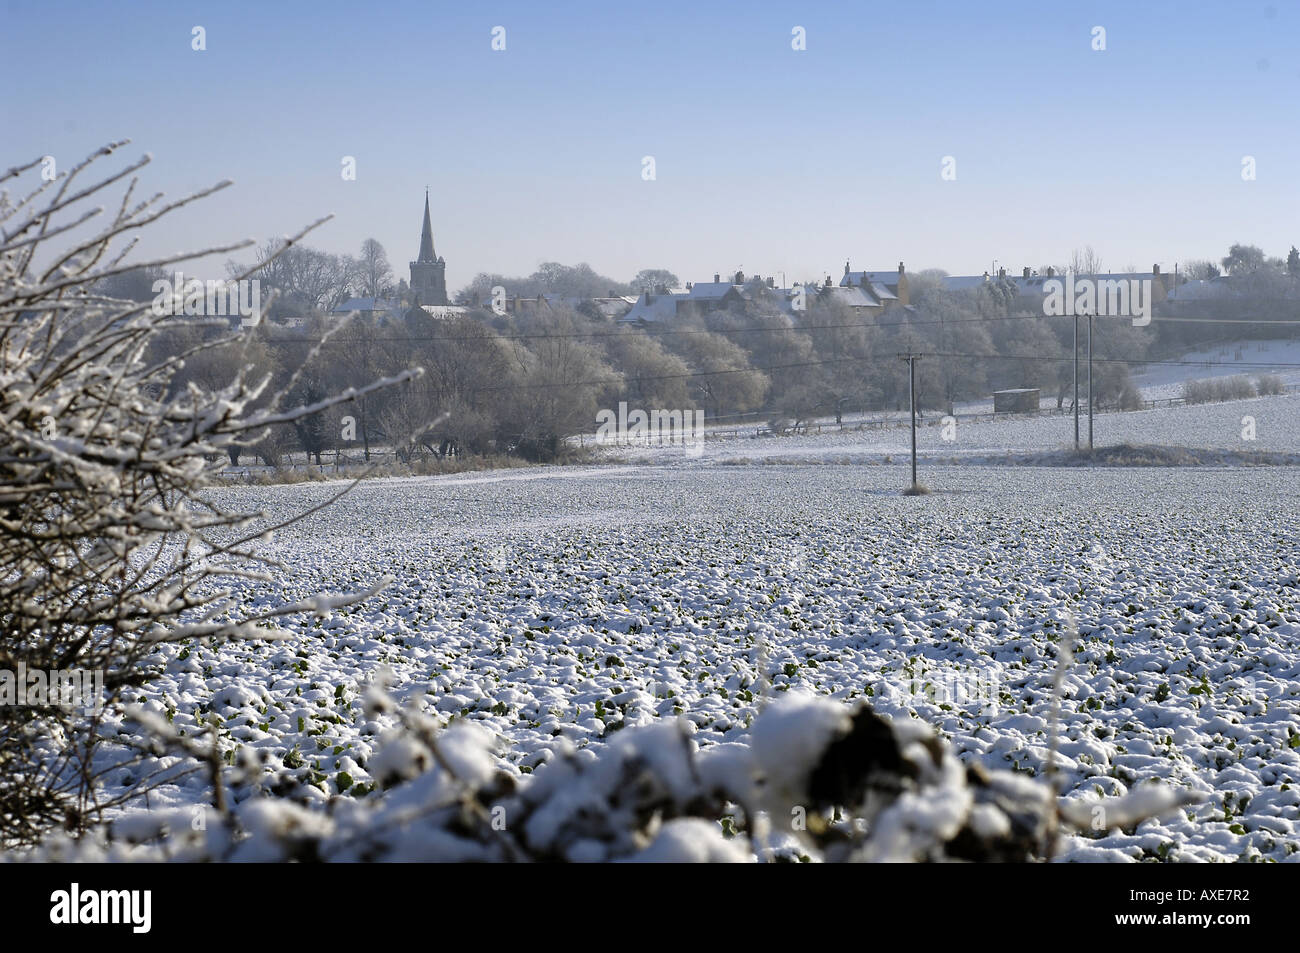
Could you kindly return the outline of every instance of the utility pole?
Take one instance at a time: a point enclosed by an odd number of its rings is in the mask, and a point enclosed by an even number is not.
[[[920,354],[900,354],[899,358],[908,362],[909,366],[909,379],[911,426],[911,487],[914,491],[918,487],[917,478],[917,423],[916,386],[915,367]]]
[[[1093,449],[1093,421],[1094,415],[1093,392],[1093,359],[1092,336],[1094,315],[1089,312],[1088,319],[1087,354],[1088,358],[1087,378],[1088,384],[1087,390],[1089,403],[1088,424],[1088,442],[1090,453]]]
[[[1073,402],[1074,418],[1074,443],[1076,452],[1080,447],[1080,425],[1079,402],[1079,330],[1078,315],[1074,314],[1074,345],[1073,349],[1074,359],[1074,398]]]

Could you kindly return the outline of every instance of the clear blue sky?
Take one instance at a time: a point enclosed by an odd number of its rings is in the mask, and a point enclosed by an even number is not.
[[[435,241],[455,289],[481,271],[526,275],[542,261],[586,262],[623,281],[642,267],[668,267],[687,280],[731,271],[804,277],[853,268],[941,267],[955,274],[1064,261],[1074,247],[1092,244],[1107,268],[1222,256],[1232,241],[1252,242],[1282,257],[1300,238],[1300,4],[1292,2],[899,2],[864,4],[655,2],[651,3],[72,2],[0,0],[0,58],[9,81],[0,101],[1,165],[52,153],[64,165],[113,138],[131,137],[128,154],[153,153],[145,184],[173,195],[230,177],[237,187],[156,230],[142,251],[163,252],[240,238],[283,235],[329,211],[338,216],[309,242],[352,253],[366,236],[382,241],[400,277],[417,250],[424,186],[431,186]],[[1242,182],[1242,156],[1256,157],[1258,180]],[[357,181],[339,175],[345,154],[357,157]],[[190,49],[193,26],[206,28],[206,52]],[[492,27],[506,27],[506,51],[491,50]],[[658,179],[643,182],[641,159],[655,156]],[[956,181],[939,177],[943,156],[956,158]],[[790,49],[795,25],[806,28],[807,51]],[[1106,51],[1091,50],[1091,30],[1106,28]]]

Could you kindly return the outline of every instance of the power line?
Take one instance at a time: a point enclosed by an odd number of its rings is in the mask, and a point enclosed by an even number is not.
[[[1136,366],[1152,365],[1157,366],[1184,366],[1208,368],[1216,367],[1274,369],[1293,369],[1300,368],[1300,363],[1274,362],[1241,362],[1202,360],[1181,360],[1102,358],[1094,358],[1094,363],[1122,364]],[[924,356],[995,360],[999,359],[1037,361],[1069,360],[1068,356],[1063,355],[1059,357],[1032,355],[981,354],[950,352],[924,352]]]
[[[872,355],[863,357],[849,357],[771,365],[688,372],[672,374],[528,384],[507,384],[468,389],[461,393],[476,393],[519,390],[544,390],[579,387],[624,386],[633,383],[713,377],[735,374],[799,369],[846,363],[881,363],[896,360],[898,355]],[[1139,366],[1153,365],[1158,366],[1229,367],[1277,369],[1300,368],[1300,363],[1264,363],[1093,358],[1095,363],[1121,364]],[[923,351],[915,353],[917,357],[932,358],[938,357],[983,360],[997,359],[1064,363],[1070,359],[1068,355],[1010,355]]]
[[[1270,325],[1291,325],[1300,328],[1300,319],[1224,318],[1189,316],[1153,316],[1152,321],[1171,323],[1205,323],[1251,325],[1261,324]]]
[[[362,345],[373,343],[424,343],[443,342],[555,340],[615,338],[636,334],[647,337],[660,337],[714,334],[722,336],[771,333],[782,334],[819,330],[846,330],[879,331],[922,327],[970,324],[986,325],[1007,321],[1034,320],[1051,320],[1053,316],[1031,313],[985,317],[925,319],[886,323],[799,325],[775,327],[723,328],[642,328],[627,324],[623,330],[594,331],[502,333],[485,326],[486,333],[451,335],[375,335],[362,338],[332,337],[324,342],[325,346]],[[1233,325],[1289,325],[1300,329],[1300,319],[1254,319],[1159,316],[1152,316],[1152,323],[1199,323]],[[283,346],[309,346],[322,343],[320,338],[267,338],[265,343]]]
[[[941,319],[869,324],[796,325],[788,327],[764,327],[711,329],[705,328],[683,328],[649,329],[627,325],[624,330],[612,331],[541,332],[508,334],[494,331],[490,334],[374,336],[363,338],[348,338],[334,337],[325,342],[327,346],[338,344],[360,344],[378,342],[409,343],[446,341],[489,341],[495,339],[510,341],[541,339],[588,339],[637,335],[650,337],[709,334],[722,335],[766,333],[790,333],[815,330],[861,330],[870,331],[947,324],[980,323],[1013,320],[1042,319],[1043,315],[1022,314],[1016,315],[959,319]],[[267,343],[279,344],[308,345],[320,343],[320,339],[296,338],[268,339]]]

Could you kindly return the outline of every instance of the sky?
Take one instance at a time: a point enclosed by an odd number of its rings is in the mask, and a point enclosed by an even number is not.
[[[1066,262],[1075,248],[1092,246],[1106,269],[1221,258],[1234,241],[1256,244],[1278,257],[1300,240],[1300,2],[1075,2],[704,3],[663,0],[647,3],[211,2],[0,0],[0,56],[8,80],[0,98],[0,168],[50,154],[62,169],[109,141],[130,138],[121,160],[151,154],[141,187],[173,197],[230,178],[235,186],[148,229],[140,256],[289,234],[327,213],[336,216],[306,242],[339,254],[378,238],[400,278],[417,252],[425,188],[429,187],[436,247],[453,291],[481,272],[523,276],[545,261],[582,263],[624,282],[642,268],[669,268],[685,282],[737,271],[802,280],[855,269],[940,268],[957,275]],[[191,273],[220,276],[220,262],[210,259]],[[355,179],[343,177],[345,157],[355,158]],[[1255,179],[1242,178],[1246,156],[1254,159]],[[504,50],[492,49],[496,27],[504,28]],[[200,26],[206,49],[192,49]]]

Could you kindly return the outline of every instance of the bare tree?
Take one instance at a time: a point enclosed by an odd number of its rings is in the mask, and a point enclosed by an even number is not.
[[[672,289],[679,286],[680,282],[676,274],[666,269],[642,269],[629,283],[633,291],[642,292],[655,292],[660,289]]]
[[[1095,276],[1102,273],[1102,261],[1090,245],[1081,249],[1077,248],[1072,251],[1069,269],[1076,277],[1084,277]]]
[[[538,318],[527,348],[516,348],[526,398],[519,407],[520,443],[528,455],[550,460],[561,453],[565,437],[594,428],[600,396],[621,385],[621,379],[605,362],[601,353],[593,346],[578,339],[575,330],[581,320],[571,309],[557,308]]]
[[[253,514],[229,511],[209,500],[202,490],[231,444],[256,440],[272,427],[392,383],[384,380],[292,410],[283,410],[278,394],[257,411],[251,408],[269,385],[244,362],[224,384],[172,386],[185,361],[216,347],[255,347],[246,330],[157,361],[149,359],[151,341],[164,325],[148,303],[109,297],[94,290],[135,268],[155,268],[247,247],[248,242],[125,265],[137,232],[170,212],[227,187],[227,182],[167,204],[160,195],[139,201],[135,175],[148,158],[97,176],[98,164],[126,143],[113,143],[50,182],[35,181],[40,159],[0,174],[0,374],[7,383],[0,391],[0,670],[97,673],[104,691],[85,709],[47,703],[0,706],[0,847],[33,842],[52,825],[80,831],[103,813],[93,756],[103,705],[117,706],[123,689],[146,682],[152,671],[144,662],[160,643],[194,638],[272,638],[264,622],[308,610],[322,614],[365,595],[319,596],[305,603],[256,609],[230,598],[228,585],[238,580],[270,580],[273,566],[258,546],[264,532],[243,529]],[[125,182],[120,199],[108,193]]]
[[[347,299],[358,284],[359,268],[356,260],[346,256],[337,256],[317,249],[277,240],[269,240],[255,250],[253,266],[248,267],[233,261],[227,263],[226,270],[231,277],[246,273],[253,275],[265,286],[279,292],[279,303],[270,312],[273,317],[289,314],[316,314],[327,313]]]
[[[393,272],[382,244],[372,238],[368,238],[362,242],[359,259],[356,260],[357,289],[362,296],[376,298],[390,295],[393,290]]]

